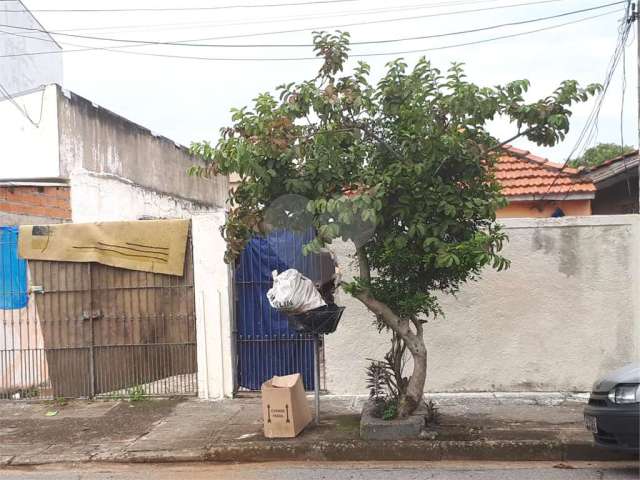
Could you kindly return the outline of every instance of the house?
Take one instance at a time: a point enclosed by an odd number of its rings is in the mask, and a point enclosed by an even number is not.
[[[508,205],[497,212],[497,216],[501,218],[526,217],[579,216],[591,215],[592,211],[591,203],[595,196],[596,188],[591,180],[582,176],[578,170],[551,162],[547,159],[535,155],[527,151],[506,144],[504,152],[498,159],[496,170],[496,178],[502,186],[502,192],[508,200]]]
[[[637,150],[609,160],[599,165],[585,169],[582,173],[582,177],[593,182],[596,188],[595,198],[592,202],[592,213],[596,215],[639,213],[639,154]]]
[[[228,184],[226,176],[207,179],[188,176],[187,169],[199,161],[184,147],[54,84],[0,99],[0,327],[0,398],[28,398],[60,396],[91,396],[137,385],[144,379],[148,393],[191,394],[198,392],[197,357],[206,359],[196,341],[196,322],[204,322],[204,313],[196,313],[196,300],[221,310],[228,273],[219,229],[223,221]],[[81,259],[66,257],[39,259],[19,253],[19,225],[35,225],[27,230],[37,238],[30,245],[45,239],[39,253],[53,254],[51,237],[81,243],[62,248],[67,252],[99,252],[100,258]],[[125,268],[104,263],[103,255],[147,264],[148,268]],[[155,267],[168,263],[171,250],[185,255],[173,274]],[[172,247],[169,235],[176,224],[182,225],[179,243]],[[102,231],[100,240],[86,242],[80,231]],[[125,240],[137,228],[151,229],[145,238]],[[222,319],[219,310],[206,312],[209,319]],[[116,236],[104,233],[104,228],[120,228]],[[75,223],[51,227],[51,223]],[[214,391],[207,387],[200,390],[209,394]],[[95,331],[92,322],[100,319]]]
[[[208,180],[187,176],[187,169],[199,161],[186,148],[52,83],[13,97],[19,108],[13,102],[0,100],[0,203],[0,225],[36,224],[130,220],[145,218],[186,218],[198,213],[213,211],[222,208],[227,197],[228,185],[226,177],[218,177]]]

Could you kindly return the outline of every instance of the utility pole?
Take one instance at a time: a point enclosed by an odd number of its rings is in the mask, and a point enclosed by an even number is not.
[[[637,127],[638,131],[638,154],[640,157],[640,28],[639,13],[637,8],[637,4],[634,2],[631,6],[631,15],[628,21],[636,23],[636,33],[637,55],[637,96],[638,94],[637,103],[638,103],[637,107],[638,111],[637,114],[638,123]],[[639,187],[640,185],[640,162],[638,166],[639,180]],[[640,191],[639,193],[639,203],[640,201]]]
[[[637,72],[638,76],[637,80],[638,98],[637,100],[638,104],[637,109],[638,107],[638,138],[639,156],[640,154],[640,22],[638,19],[639,14],[637,8],[637,4],[633,3],[631,7],[631,16],[629,20],[631,22],[636,22],[636,33],[637,55]],[[640,170],[640,165],[638,167]]]

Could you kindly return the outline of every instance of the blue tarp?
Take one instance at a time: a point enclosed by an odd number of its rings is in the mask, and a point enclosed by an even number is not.
[[[27,261],[19,258],[17,245],[18,235],[18,228],[13,226],[0,226],[0,309],[8,310],[24,308],[28,304],[27,281]]]
[[[319,257],[312,255],[306,256],[302,255],[302,246],[314,237],[312,231],[305,234],[279,231],[272,233],[266,237],[256,237],[250,241],[241,255],[235,277],[237,300],[238,360],[238,386],[257,391],[263,382],[275,375],[283,375],[301,372],[306,390],[314,389],[313,374],[313,344],[311,336],[299,334],[289,328],[286,316],[272,308],[265,295],[272,285],[272,270],[280,272],[293,267],[312,279],[318,277]]]

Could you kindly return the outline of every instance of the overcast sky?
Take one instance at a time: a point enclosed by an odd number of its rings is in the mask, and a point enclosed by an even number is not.
[[[216,41],[236,44],[311,43],[311,30],[323,27],[402,18],[398,21],[341,27],[351,33],[353,41],[387,40],[402,37],[432,35],[548,16],[610,3],[614,0],[560,0],[508,8],[493,7],[531,3],[536,0],[359,0],[344,2],[262,8],[241,8],[191,11],[135,12],[38,12],[39,9],[201,7],[279,3],[302,3],[309,0],[23,0],[47,29],[71,34],[151,41],[178,41],[297,29],[309,29],[303,32],[224,39]],[[246,105],[261,91],[272,90],[277,84],[305,79],[314,75],[320,62],[316,60],[280,61],[220,61],[161,58],[97,50],[64,54],[65,87],[156,132],[186,145],[195,140],[216,140],[219,128],[230,123],[229,108]],[[623,4],[550,20],[468,34],[384,44],[353,46],[352,53],[364,54],[426,49],[533,30],[608,12],[612,14],[555,29],[476,45],[422,52],[443,70],[451,61],[464,62],[470,80],[482,85],[491,85],[524,78],[531,80],[530,100],[548,94],[564,79],[575,79],[583,83],[602,82],[616,43]],[[175,46],[143,46],[126,50],[177,55],[226,58],[313,57],[311,48],[220,48]],[[600,117],[597,141],[620,143],[620,121],[622,76],[620,67],[603,106]],[[624,139],[627,144],[637,145],[636,118],[637,106],[635,36],[631,37],[627,52],[627,83],[624,113]],[[570,135],[563,144],[549,150],[517,140],[516,145],[560,162],[570,153],[593,102],[576,108]],[[66,50],[78,49],[68,43],[90,46],[114,46],[123,44],[58,36],[58,40]],[[368,57],[374,80],[380,75],[386,62],[399,55]],[[514,129],[500,121],[491,127],[497,137],[508,138]],[[421,53],[403,55],[411,66]],[[432,16],[437,14],[492,8],[494,9],[449,15]]]

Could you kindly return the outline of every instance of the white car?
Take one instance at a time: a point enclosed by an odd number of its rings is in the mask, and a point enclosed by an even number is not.
[[[586,428],[593,433],[595,442],[599,445],[616,448],[637,450],[639,447],[640,427],[640,363],[631,363],[606,375],[595,383],[587,405],[584,411],[584,416]]]

